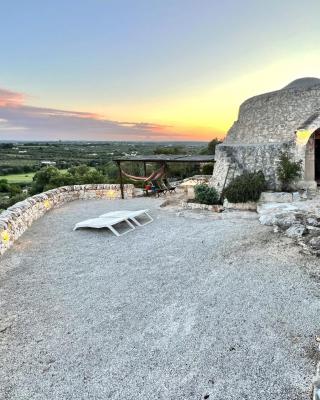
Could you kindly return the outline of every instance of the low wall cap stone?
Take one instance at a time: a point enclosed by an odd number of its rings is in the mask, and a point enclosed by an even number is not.
[[[284,192],[262,192],[259,201],[260,203],[264,203],[268,202],[273,203],[289,203],[293,201],[293,197],[292,193]]]

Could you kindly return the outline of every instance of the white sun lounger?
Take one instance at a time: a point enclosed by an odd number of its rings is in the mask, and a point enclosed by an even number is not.
[[[80,222],[76,224],[73,230],[75,230],[81,228],[96,228],[94,229],[106,228],[110,229],[116,236],[121,236],[135,229],[134,225],[125,217],[115,216],[116,217],[112,217],[104,218],[102,217],[90,219]],[[122,233],[119,233],[115,228],[114,226],[122,222],[126,222],[130,229],[129,229]]]
[[[109,212],[100,216],[99,218],[121,217],[126,218],[132,220],[135,224],[139,226],[143,226],[153,221],[153,218],[150,216],[148,208],[143,210],[138,210],[134,211],[126,210],[121,210],[117,211]],[[148,217],[148,218],[147,222],[143,223],[139,222],[136,218],[143,215],[144,215]]]

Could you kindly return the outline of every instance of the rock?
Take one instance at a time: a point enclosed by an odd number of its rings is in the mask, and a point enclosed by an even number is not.
[[[292,198],[293,202],[301,201],[302,199],[302,198],[299,192],[293,192],[292,194]]]
[[[255,202],[237,203],[231,203],[226,200],[228,199],[225,199],[223,205],[224,208],[228,209],[243,210],[247,210],[256,211],[257,209],[257,203]]]
[[[301,201],[289,203],[260,203],[258,205],[257,211],[259,214],[259,222],[264,225],[273,226],[273,232],[282,232],[288,237],[296,239],[296,241],[302,248],[302,252],[306,254],[311,254],[320,256],[320,212],[319,197],[310,201]],[[304,193],[300,192],[300,197],[302,197]],[[294,197],[297,198],[298,194],[294,194]]]
[[[274,216],[274,225],[277,225],[280,229],[285,230],[286,230],[298,221],[297,220],[295,214],[291,213],[285,213],[281,214],[278,214]]]
[[[275,219],[274,215],[272,214],[264,214],[266,215],[261,215],[259,218],[260,223],[264,225],[270,226],[274,225]]]
[[[299,211],[299,208],[291,203],[258,203],[257,206],[257,211],[259,214],[263,214],[270,213],[277,214],[281,213]]]
[[[293,197],[292,193],[282,192],[262,192],[259,201],[261,203],[290,203],[293,201]]]
[[[310,243],[308,243],[311,248],[315,250],[320,250],[320,237],[314,237],[308,242]]]
[[[286,236],[293,238],[301,237],[308,232],[306,227],[304,225],[300,224],[295,224],[288,228],[285,232]]]
[[[308,217],[306,220],[306,223],[311,226],[316,227],[320,227],[320,219],[316,218],[318,217],[313,216],[312,217]]]

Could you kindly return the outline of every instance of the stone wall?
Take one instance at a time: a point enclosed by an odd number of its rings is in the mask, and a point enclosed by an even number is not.
[[[256,96],[245,101],[240,107],[238,119],[233,125],[229,131],[225,141],[226,144],[250,144],[271,143],[295,140],[295,132],[300,128],[305,128],[311,126],[312,130],[319,126],[320,92],[320,86],[316,86],[308,89],[292,88],[287,88],[273,92]]]
[[[51,209],[56,208],[70,201],[82,199],[84,200],[93,199],[117,199],[121,198],[120,185],[114,184],[92,184],[90,185],[80,185],[60,187],[28,198],[21,202],[17,203],[1,213],[0,214],[0,255],[4,253],[27,229],[33,222],[42,216]],[[134,197],[134,186],[130,184],[124,186],[124,194],[125,198]]]
[[[240,106],[238,119],[230,129],[222,145],[218,146],[216,153],[216,161],[211,184],[221,191],[230,181],[234,177],[246,171],[252,172],[262,170],[266,178],[269,189],[279,189],[279,183],[277,179],[277,168],[280,152],[284,151],[288,152],[293,160],[302,162],[303,173],[301,179],[296,185],[300,188],[316,190],[317,185],[315,178],[315,150],[314,136],[320,127],[320,80],[315,78],[303,78],[297,80],[280,90],[256,96],[247,100]]]
[[[255,145],[232,145],[224,143],[216,147],[216,161],[215,166],[210,184],[220,191],[235,177],[242,174],[244,172],[253,172],[261,170],[264,174],[267,182],[268,188],[273,190],[279,188],[279,183],[277,180],[276,172],[279,159],[280,152],[283,151],[293,154],[295,146],[295,142],[286,142],[282,143],[275,143]]]

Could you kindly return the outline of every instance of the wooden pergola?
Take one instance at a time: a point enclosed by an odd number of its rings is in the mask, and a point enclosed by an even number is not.
[[[117,157],[112,160],[117,164],[119,171],[120,182],[121,194],[122,199],[124,199],[123,183],[123,179],[121,167],[121,162],[136,162],[143,163],[144,169],[144,174],[146,177],[146,163],[158,163],[164,165],[168,163],[190,163],[197,164],[213,162],[215,161],[215,155],[142,155],[140,156],[131,156]]]

